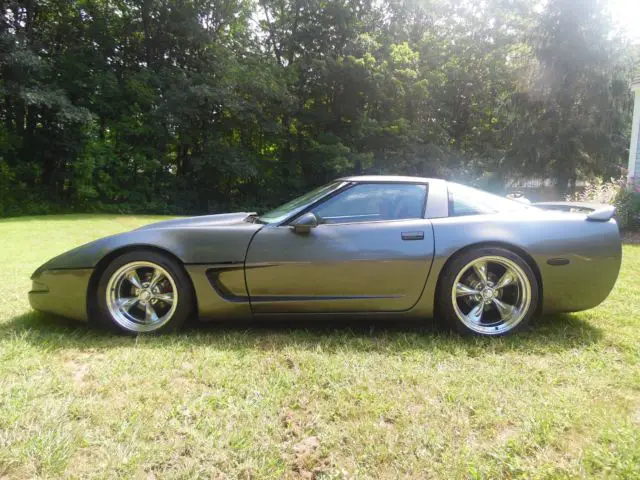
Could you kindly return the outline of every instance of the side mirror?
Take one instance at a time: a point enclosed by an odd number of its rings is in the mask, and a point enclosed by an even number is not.
[[[308,234],[311,230],[313,228],[317,227],[319,223],[318,218],[314,213],[308,212],[294,220],[290,225],[295,233],[302,234]]]

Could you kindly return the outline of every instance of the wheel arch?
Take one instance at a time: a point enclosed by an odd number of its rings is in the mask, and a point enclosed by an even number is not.
[[[481,248],[499,247],[510,251],[518,255],[527,263],[534,273],[538,287],[538,302],[535,308],[539,311],[541,310],[543,301],[543,285],[542,276],[538,265],[534,258],[522,248],[507,242],[495,241],[483,241],[467,245],[455,251],[449,256],[439,273],[435,292],[434,305],[437,304],[436,300],[440,292],[442,276],[450,264],[460,255],[474,249]]]
[[[114,249],[102,257],[95,266],[91,275],[87,289],[86,302],[87,316],[89,323],[95,315],[97,307],[96,302],[96,295],[98,284],[103,273],[109,264],[116,258],[124,254],[136,251],[154,252],[165,256],[173,260],[183,269],[185,274],[189,281],[189,285],[193,292],[194,306],[195,311],[198,311],[198,301],[192,279],[184,267],[184,262],[176,255],[172,252],[164,248],[146,244],[135,244],[133,245],[128,245]]]

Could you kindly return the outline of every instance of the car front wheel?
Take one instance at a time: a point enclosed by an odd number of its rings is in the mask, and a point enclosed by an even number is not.
[[[98,321],[100,325],[109,329],[131,334],[174,331],[178,329],[191,313],[193,304],[193,295],[190,282],[182,267],[170,258],[155,252],[139,251],[125,254],[112,261],[101,276],[97,290]]]
[[[447,266],[440,283],[437,301],[437,311],[447,324],[463,334],[488,336],[505,335],[521,329],[531,321],[538,303],[538,285],[531,267],[518,255],[507,249],[495,247],[487,247],[465,252],[457,257]]]

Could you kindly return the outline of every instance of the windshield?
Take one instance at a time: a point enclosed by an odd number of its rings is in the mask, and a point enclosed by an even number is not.
[[[282,205],[260,216],[259,219],[266,223],[277,223],[300,210],[331,192],[334,191],[344,185],[344,182],[333,182],[317,188]]]
[[[454,183],[448,183],[448,187],[451,216],[457,216],[516,211],[538,210],[536,207],[470,187]]]

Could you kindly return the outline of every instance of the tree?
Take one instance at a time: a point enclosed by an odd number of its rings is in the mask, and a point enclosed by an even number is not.
[[[617,162],[611,160],[622,158],[629,142],[621,133],[629,119],[628,64],[624,62],[623,43],[610,38],[610,29],[600,1],[594,0],[579,2],[568,0],[551,0],[538,19],[538,23],[532,34],[531,42],[535,55],[529,67],[529,74],[513,96],[515,140],[510,154],[518,169],[550,176],[556,179],[558,192],[564,196],[568,188],[574,187],[577,179],[590,174],[614,173]]]
[[[0,215],[76,210],[194,213],[232,209],[265,209],[319,183],[351,173],[404,173],[475,181],[482,177],[543,175],[557,178],[560,191],[580,176],[610,174],[624,161],[631,104],[626,82],[632,63],[596,1],[552,0],[540,6],[524,0],[455,1],[451,0],[53,0],[0,0],[0,120]]]

